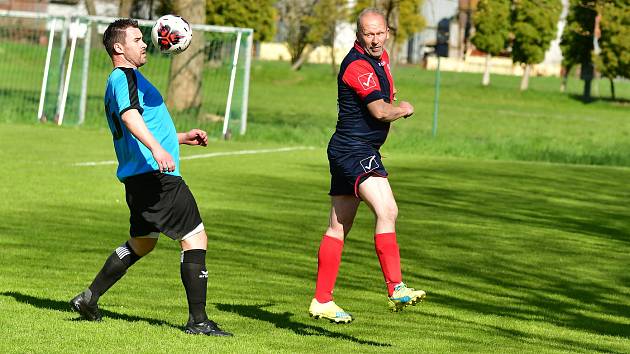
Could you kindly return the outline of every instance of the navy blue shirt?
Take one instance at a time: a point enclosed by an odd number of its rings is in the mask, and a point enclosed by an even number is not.
[[[379,121],[370,114],[367,108],[367,104],[382,99],[387,103],[391,103],[394,98],[394,88],[393,81],[390,71],[388,54],[385,50],[380,60],[368,56],[359,43],[355,42],[354,46],[342,61],[338,78],[338,119],[336,127],[336,131],[331,140],[331,144],[353,145],[358,144],[368,144],[378,150],[385,141],[390,127],[390,123]]]

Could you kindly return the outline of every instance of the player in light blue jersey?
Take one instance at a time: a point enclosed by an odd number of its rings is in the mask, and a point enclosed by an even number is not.
[[[105,95],[105,106],[108,123],[114,137],[114,145],[119,163],[117,175],[122,182],[128,177],[162,169],[163,172],[179,177],[179,140],[172,119],[159,92],[140,72],[137,68],[121,67],[116,67],[111,73],[108,79]],[[160,147],[170,154],[172,158],[161,161],[157,160],[164,157],[159,155],[154,157],[151,149],[137,138],[121,121],[121,117],[127,113],[134,116],[140,115],[149,131]],[[201,133],[199,130],[192,133]]]
[[[71,308],[87,320],[100,321],[102,317],[97,304],[100,297],[126,273],[127,269],[155,247],[158,235],[162,233],[179,242],[182,250],[180,272],[186,293],[189,307],[189,318],[185,328],[185,333],[221,336],[231,336],[231,334],[220,329],[216,323],[208,319],[205,309],[208,274],[205,264],[207,237],[194,197],[179,173],[179,144],[207,146],[207,134],[203,130],[193,129],[184,133],[177,133],[173,122],[160,93],[137,69],[146,63],[146,46],[136,20],[120,19],[110,24],[104,34],[103,43],[115,67],[108,78],[105,95],[105,110],[119,164],[116,177],[125,185],[126,199],[130,212],[130,238],[110,255],[90,286],[70,301]]]

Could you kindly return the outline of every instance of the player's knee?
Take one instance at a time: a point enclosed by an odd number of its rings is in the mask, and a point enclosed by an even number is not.
[[[339,224],[334,224],[336,225],[329,225],[327,232],[330,236],[341,236],[345,234],[343,225]]]
[[[157,239],[151,238],[131,238],[129,242],[130,246],[132,247],[134,252],[140,257],[144,256],[152,251],[157,243]]]
[[[386,221],[395,222],[397,218],[398,214],[398,209],[396,204],[392,204],[390,205],[384,206],[378,209],[376,213],[378,218],[384,221]]]
[[[201,230],[201,231],[195,234],[185,238],[180,241],[180,244],[183,250],[196,249],[207,249],[207,236],[205,230]]]
[[[347,224],[342,224],[341,223],[337,224],[329,225],[329,226],[326,233],[327,235],[340,238],[343,237],[345,238],[349,232],[352,226],[352,224],[351,223]]]

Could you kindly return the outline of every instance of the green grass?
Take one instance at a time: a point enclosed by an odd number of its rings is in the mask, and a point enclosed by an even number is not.
[[[569,94],[559,93],[559,78],[532,77],[530,90],[522,93],[518,90],[519,77],[493,75],[491,87],[480,86],[481,74],[442,73],[442,78],[438,135],[436,139],[432,137],[434,94],[434,73],[414,67],[399,66],[394,73],[400,99],[410,101],[415,107],[416,114],[407,120],[394,123],[386,148],[430,156],[480,157],[486,159],[546,161],[552,162],[630,166],[630,122],[627,103],[630,98],[630,83],[617,82],[618,97],[626,97],[626,101],[618,103],[600,100],[587,105],[574,97],[581,89],[581,80],[570,80]],[[336,119],[336,79],[329,74],[330,67],[321,65],[309,65],[299,72],[290,72],[286,63],[256,62],[253,67],[250,106],[250,123],[246,140],[257,141],[283,141],[320,146],[325,145],[333,132]],[[609,83],[600,81],[602,95]]]
[[[5,168],[0,186],[0,249],[0,353],[119,352],[126,349],[141,353],[198,351],[207,352],[500,352],[630,352],[630,277],[626,268],[630,245],[628,168],[454,158],[416,153],[403,148],[387,150],[385,161],[400,208],[398,231],[405,282],[428,291],[428,301],[400,314],[387,312],[384,287],[372,241],[373,218],[363,205],[345,249],[335,295],[338,302],[357,317],[353,325],[341,326],[309,319],[306,311],[313,293],[318,243],[328,218],[328,173],[323,145],[311,150],[184,160],[181,169],[197,200],[210,238],[208,265],[210,271],[208,309],[211,317],[237,336],[228,339],[186,336],[180,329],[186,319],[185,295],[179,279],[179,251],[176,243],[162,237],[155,251],[137,264],[100,300],[105,316],[103,323],[82,322],[68,310],[67,301],[88,284],[112,250],[126,239],[129,218],[122,186],[115,180],[115,166],[75,167],[74,162],[111,160],[113,156],[110,132],[103,130],[5,124],[0,125],[0,157]],[[181,154],[277,147],[285,144],[212,141],[209,149],[185,148]]]
[[[630,156],[628,107],[630,83],[617,82],[618,103],[601,98],[587,105],[578,100],[581,82],[571,79],[568,94],[558,93],[559,79],[532,77],[530,91],[518,92],[518,77],[493,76],[490,88],[481,87],[478,74],[443,73],[438,137],[431,137],[434,73],[400,65],[394,72],[400,99],[412,101],[416,108],[415,117],[394,123],[390,137],[382,151],[400,209],[397,228],[405,281],[428,292],[428,301],[398,315],[387,312],[385,290],[372,242],[373,216],[362,206],[346,247],[335,294],[338,303],[358,318],[348,327],[310,320],[306,312],[313,293],[319,241],[328,217],[328,169],[324,149],[336,122],[336,84],[328,66],[308,65],[298,72],[290,72],[287,63],[253,62],[248,134],[228,142],[218,140],[221,123],[201,125],[215,137],[208,149],[184,148],[181,155],[302,145],[313,149],[281,153],[227,156],[182,161],[182,171],[197,200],[210,238],[208,311],[234,338],[203,338],[184,335],[180,329],[186,319],[186,302],[179,276],[179,250],[176,243],[163,237],[155,251],[137,264],[102,299],[103,323],[85,323],[70,312],[66,301],[87,286],[112,250],[127,239],[128,213],[122,185],[115,179],[115,166],[77,167],[76,162],[113,160],[114,155],[109,132],[99,107],[108,62],[94,58],[90,79],[89,114],[85,127],[29,124],[34,114],[22,115],[26,108],[36,112],[38,80],[17,80],[34,65],[32,52],[9,51],[17,74],[0,84],[0,156],[4,169],[0,197],[0,352],[173,352],[470,352],[630,352],[630,277],[626,268],[630,247],[629,200]],[[607,97],[608,82],[597,82],[600,97]],[[190,120],[189,113],[174,114],[176,121]]]

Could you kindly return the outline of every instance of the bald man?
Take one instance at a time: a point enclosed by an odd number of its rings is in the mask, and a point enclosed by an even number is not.
[[[331,176],[330,196],[331,202],[329,225],[321,241],[318,253],[318,268],[315,295],[309,309],[309,314],[316,319],[323,318],[336,323],[351,323],[353,316],[334,303],[332,295],[340,264],[344,241],[352,226],[360,202],[364,201],[372,211],[376,219],[374,234],[375,247],[388,291],[389,307],[392,311],[399,311],[422,300],[427,294],[423,291],[407,287],[402,280],[399,251],[396,236],[395,226],[398,210],[379,151],[387,136],[391,122],[412,116],[414,109],[410,103],[402,101],[396,106],[394,102],[395,89],[389,66],[389,57],[384,46],[390,34],[384,14],[379,9],[367,8],[360,13],[357,20],[356,42],[341,64],[338,80],[338,119],[335,132],[330,140],[327,151]]]

